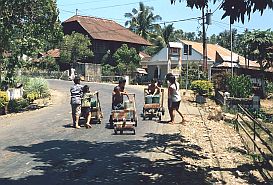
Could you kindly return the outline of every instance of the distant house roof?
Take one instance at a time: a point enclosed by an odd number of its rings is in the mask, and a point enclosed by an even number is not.
[[[150,43],[140,36],[132,32],[128,29],[122,26],[114,21],[106,19],[99,18],[87,16],[82,16],[76,15],[63,22],[63,24],[71,22],[76,22],[82,26],[93,39],[97,40],[118,41],[128,43],[134,43],[142,45],[151,45],[151,43]]]
[[[222,60],[224,62],[231,62],[231,51],[217,44],[207,44],[207,55],[208,59],[216,61],[216,58],[219,56]],[[236,62],[242,67],[247,67],[249,61],[249,67],[252,68],[259,68],[259,64],[257,62],[249,60],[246,65],[246,59],[243,57],[233,52],[232,55],[232,62],[236,63]],[[192,48],[198,52],[202,54],[203,52],[203,44],[199,42],[195,42],[186,40],[179,40],[183,43],[188,45],[192,45]],[[227,65],[226,63],[225,65]]]
[[[47,57],[48,56],[50,56],[54,58],[59,58],[60,56],[60,49],[52,49],[46,52]]]

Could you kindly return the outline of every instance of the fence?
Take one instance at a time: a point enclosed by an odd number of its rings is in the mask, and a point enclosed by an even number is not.
[[[262,161],[264,165],[262,167],[262,176],[267,180],[272,182],[272,170],[271,172],[267,171],[267,166],[269,170],[273,168],[273,147],[272,149],[273,143],[273,135],[271,131],[266,127],[263,124],[263,123],[254,118],[249,111],[239,104],[238,106],[240,113],[238,113],[235,122],[235,126],[236,130],[240,133],[240,128],[243,132],[244,136],[242,137],[245,141],[244,144],[245,142],[247,148],[249,152],[255,154],[253,155],[259,154],[259,157],[254,159],[256,160],[256,159],[260,160],[260,156],[263,160]],[[245,138],[249,139],[245,140]],[[248,146],[251,145],[252,143],[252,146]]]

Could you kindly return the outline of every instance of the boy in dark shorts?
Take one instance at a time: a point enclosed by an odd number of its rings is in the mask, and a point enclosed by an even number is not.
[[[122,94],[119,86],[117,86],[114,88],[114,92],[112,96],[112,109],[115,110],[119,110],[124,109],[123,102],[123,94]]]

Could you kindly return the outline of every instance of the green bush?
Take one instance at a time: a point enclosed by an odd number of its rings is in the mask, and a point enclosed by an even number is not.
[[[197,93],[201,95],[206,95],[204,94],[210,95],[211,95],[211,94],[213,90],[213,85],[210,81],[206,80],[196,80],[192,82],[190,88]]]
[[[36,92],[32,92],[26,95],[26,100],[27,98],[29,102],[32,102],[38,98],[39,98],[39,94]]]
[[[0,91],[0,108],[1,108],[7,105],[9,101],[7,92],[5,91]]]
[[[238,76],[234,76],[229,78],[228,81],[228,90],[231,96],[239,98],[248,98],[252,93],[252,84],[250,78],[247,76],[242,75]]]
[[[28,106],[29,106],[29,104],[28,100],[21,98],[19,99],[11,100],[8,105],[8,108],[9,112],[14,112],[16,113],[21,111]]]
[[[50,96],[49,90],[48,83],[45,79],[41,78],[30,78],[29,80],[24,87],[25,91],[25,97],[28,97],[30,93],[31,94],[36,94],[39,96],[36,98],[42,98]]]
[[[266,85],[266,92],[269,93],[273,93],[273,83],[271,82],[267,82]]]
[[[212,76],[212,81],[214,85],[215,90],[216,89],[224,92],[228,90],[228,80],[231,76],[231,74],[226,72],[221,72],[223,73],[217,73]]]

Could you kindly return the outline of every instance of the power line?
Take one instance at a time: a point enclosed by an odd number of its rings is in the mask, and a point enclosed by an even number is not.
[[[213,14],[222,6],[225,1],[223,0],[218,6],[212,13]]]
[[[160,24],[173,23],[180,22],[192,20],[199,20],[202,18],[200,17],[194,17],[194,18],[180,19],[181,20],[167,21],[158,23],[156,24]]]
[[[59,9],[60,10],[67,13],[75,13],[75,12],[67,10]]]
[[[80,2],[68,4],[61,4],[58,6],[70,6],[83,4],[87,4],[101,2],[112,1],[114,0],[93,0],[95,1],[90,1]]]
[[[233,27],[237,27],[238,28],[246,30],[244,29],[253,30],[255,29],[251,29],[246,27],[235,25],[233,23]],[[212,21],[214,22],[225,25],[229,26],[229,24],[227,23],[222,22],[214,20]]]
[[[107,6],[105,6],[94,8],[83,9],[83,11],[90,10],[94,10],[103,9],[117,7],[125,6],[135,4],[141,3],[139,1],[137,2],[127,3],[123,4],[119,4]],[[141,1],[144,3],[145,2],[158,1],[156,0],[147,0],[145,1]]]

